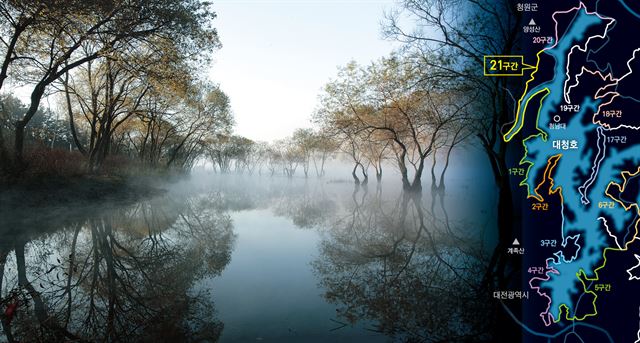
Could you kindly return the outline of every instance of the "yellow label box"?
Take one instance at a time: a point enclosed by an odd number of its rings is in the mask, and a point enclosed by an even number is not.
[[[484,76],[523,76],[526,69],[531,69],[536,67],[524,63],[524,55],[484,55]]]

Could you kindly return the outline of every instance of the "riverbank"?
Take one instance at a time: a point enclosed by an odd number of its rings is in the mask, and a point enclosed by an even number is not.
[[[83,204],[87,202],[108,201],[132,201],[165,193],[162,183],[170,181],[168,177],[153,178],[148,176],[133,176],[93,175],[81,175],[66,177],[51,177],[35,179],[0,185],[0,206],[7,208],[16,208],[48,206],[70,206],[76,204]]]

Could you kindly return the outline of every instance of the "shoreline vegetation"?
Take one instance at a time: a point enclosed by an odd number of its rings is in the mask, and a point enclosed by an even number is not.
[[[2,211],[28,208],[71,207],[88,203],[115,202],[131,202],[166,193],[166,185],[189,176],[185,170],[150,168],[126,156],[108,156],[98,170],[91,171],[82,155],[77,151],[39,146],[26,149],[24,166],[20,175],[16,175],[10,172],[0,172],[0,207]]]
[[[150,176],[95,175],[87,174],[62,177],[40,178],[21,181],[7,185],[0,190],[0,207],[4,210],[12,210],[16,209],[53,206],[58,207],[71,207],[77,205],[83,205],[89,202],[131,202],[163,194],[167,191],[163,186],[164,181],[168,183],[183,176],[159,175],[154,178]]]
[[[32,194],[52,192],[52,200],[78,198],[130,197],[132,192],[150,193],[152,188],[126,181],[138,175],[178,175],[188,172],[215,138],[229,136],[234,122],[228,98],[218,85],[198,75],[210,64],[212,54],[221,46],[213,24],[216,16],[209,4],[197,0],[163,1],[135,1],[131,2],[41,1],[26,2],[12,1],[0,3],[0,28],[3,34],[0,49],[0,188],[5,195],[22,191]]]

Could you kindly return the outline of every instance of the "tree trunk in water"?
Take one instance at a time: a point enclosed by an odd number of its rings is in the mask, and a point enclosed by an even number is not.
[[[411,183],[409,182],[407,168],[405,162],[405,160],[406,152],[402,152],[400,156],[397,157],[398,163],[398,167],[399,167],[402,179],[402,183],[404,191],[405,190],[410,190],[411,188]]]
[[[448,168],[450,161],[451,152],[452,152],[454,146],[452,144],[448,149],[445,160],[445,164],[441,172],[439,183],[438,187],[436,188],[442,193],[445,189],[445,183],[444,178],[445,180],[445,174]]]
[[[356,185],[359,185],[360,183],[360,181],[356,173],[358,165],[357,163],[356,163],[352,171],[352,176]]]
[[[414,192],[422,192],[421,176],[424,169],[424,161],[426,157],[420,159],[420,161],[418,167],[414,176],[414,179],[412,183],[408,189]]]
[[[435,170],[437,162],[436,155],[434,151],[433,158],[433,162],[431,168],[431,178],[432,182],[431,185],[432,190],[435,190],[437,187],[437,181],[435,173]]]
[[[362,164],[360,164],[361,171],[363,175],[363,179],[362,184],[367,184],[368,182],[368,172],[367,174],[366,170]]]
[[[324,167],[326,159],[326,155],[323,154],[321,163],[320,172],[320,177],[323,177],[325,175],[325,171]]]
[[[406,190],[410,190],[411,188],[411,184],[408,179],[407,175],[402,175],[402,179],[403,189]]]

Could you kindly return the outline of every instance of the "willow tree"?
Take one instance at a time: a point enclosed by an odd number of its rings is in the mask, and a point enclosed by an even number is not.
[[[450,91],[435,83],[420,82],[421,75],[417,69],[400,56],[391,56],[374,63],[365,68],[352,63],[341,69],[337,79],[327,85],[321,99],[321,106],[315,118],[325,127],[353,138],[360,152],[377,155],[373,160],[380,164],[387,146],[394,152],[397,165],[401,175],[403,190],[420,191],[422,187],[421,179],[425,168],[425,160],[433,153],[445,134],[445,128],[452,123],[463,119],[469,104],[468,97],[458,97]]]
[[[507,55],[518,54],[521,50],[518,44],[521,36],[523,22],[522,13],[517,11],[515,2],[508,0],[401,0],[401,8],[388,16],[385,32],[388,36],[403,42],[407,51],[413,55],[413,60],[421,70],[432,70],[454,82],[461,83],[480,95],[474,106],[477,120],[474,124],[475,134],[489,161],[499,195],[498,206],[498,243],[491,259],[487,274],[487,281],[495,281],[500,286],[506,285],[507,248],[513,239],[514,225],[512,198],[507,161],[507,146],[501,138],[501,129],[512,120],[513,101],[508,90],[522,86],[521,81],[513,78],[483,77],[483,55]],[[404,26],[400,23],[414,22],[413,27]],[[401,21],[400,17],[409,18]]]
[[[454,122],[445,129],[446,134],[441,146],[445,150],[444,155],[444,164],[441,169],[437,184],[436,186],[434,171],[432,168],[433,188],[440,193],[444,193],[446,187],[445,184],[445,175],[449,168],[451,159],[451,156],[454,149],[467,141],[474,133],[473,127],[469,125],[468,118],[464,120]],[[434,162],[436,159],[434,156]]]
[[[212,161],[218,168],[221,173],[227,173],[231,171],[231,166],[235,163],[235,169],[238,173],[246,168],[252,156],[256,143],[245,137],[227,134],[217,134],[208,146],[208,150],[209,156]]]
[[[88,132],[89,143],[85,146],[76,138],[79,149],[87,155],[91,169],[97,169],[110,152],[112,137],[116,129],[139,111],[142,100],[150,89],[150,85],[140,78],[138,72],[129,70],[115,61],[105,59],[96,61],[97,63],[88,62],[79,77],[83,82],[76,82],[73,86],[73,98],[78,105],[78,112],[82,113],[80,118],[85,119]],[[74,127],[75,118],[70,118]]]
[[[217,33],[211,26],[211,20],[216,16],[208,9],[209,4],[197,0],[161,1],[142,0],[124,1],[68,1],[10,1],[3,3],[0,12],[4,20],[0,21],[0,30],[8,33],[9,41],[3,41],[3,78],[20,78],[32,87],[28,109],[14,125],[14,159],[20,166],[23,162],[24,136],[25,128],[36,113],[42,99],[50,89],[51,85],[72,70],[86,63],[117,51],[125,51],[140,42],[148,43],[155,37],[171,41],[173,46],[180,51],[181,55],[188,56],[196,61],[207,57],[210,50],[218,45]]]
[[[366,74],[357,63],[352,62],[339,69],[337,77],[325,85],[324,91],[320,96],[320,105],[314,114],[314,121],[320,126],[322,131],[335,142],[338,149],[353,163],[352,176],[356,184],[360,184],[361,181],[357,175],[358,167],[363,172],[364,184],[368,181],[366,159],[363,153],[362,145],[367,143],[367,134],[363,128],[356,114],[373,110],[369,104],[366,95]]]
[[[93,171],[99,168],[102,162],[112,151],[112,142],[115,138],[121,153],[126,151],[131,156],[152,167],[167,167],[188,168],[197,157],[205,153],[205,145],[217,134],[226,134],[230,132],[232,121],[228,97],[215,85],[193,80],[188,69],[176,67],[176,63],[164,65],[164,55],[157,57],[144,55],[132,64],[132,59],[110,57],[89,62],[77,69],[70,79],[65,79],[64,85],[65,95],[70,122],[78,150],[84,153]],[[77,130],[85,132],[86,142],[76,136]]]
[[[334,153],[337,149],[338,143],[327,132],[321,130],[314,133],[313,137],[312,150],[312,159],[317,178],[323,177],[325,174],[325,165],[328,159],[330,159]]]
[[[292,142],[299,151],[301,165],[302,165],[305,178],[308,178],[313,152],[315,140],[314,133],[312,129],[305,128],[307,129],[298,129],[294,131],[291,138]]]
[[[385,139],[381,139],[373,137],[368,143],[362,147],[363,153],[365,157],[369,163],[374,169],[376,173],[376,180],[378,183],[381,182],[383,173],[383,162],[389,158],[392,150],[392,141]]]
[[[478,99],[473,105],[476,120],[473,124],[474,134],[484,151],[490,165],[498,195],[497,212],[497,243],[487,266],[483,285],[490,290],[505,289],[515,274],[509,270],[521,268],[507,255],[507,249],[521,228],[515,225],[518,211],[514,211],[506,144],[502,139],[502,128],[512,120],[514,102],[509,91],[523,87],[524,81],[516,78],[487,77],[483,76],[483,55],[517,55],[522,53],[519,43],[522,37],[523,14],[517,10],[516,1],[506,0],[402,0],[399,11],[389,14],[385,32],[389,37],[403,42],[406,51],[411,54],[417,67],[423,70],[433,70],[453,83],[459,83],[479,94]],[[496,304],[495,313],[502,318],[493,319],[495,323],[502,323],[494,328],[497,340],[509,341],[519,337],[519,328],[509,330],[501,324],[508,320],[500,304]],[[400,23],[413,23],[411,27]],[[517,333],[509,336],[510,331]]]
[[[233,119],[228,96],[216,85],[204,83],[196,83],[191,88],[183,110],[174,114],[172,121],[176,129],[176,136],[167,156],[166,166],[170,167],[180,160],[180,166],[188,166],[197,155],[204,155],[208,148],[207,144],[215,136],[229,134],[233,125]],[[197,148],[200,153],[195,154]]]

